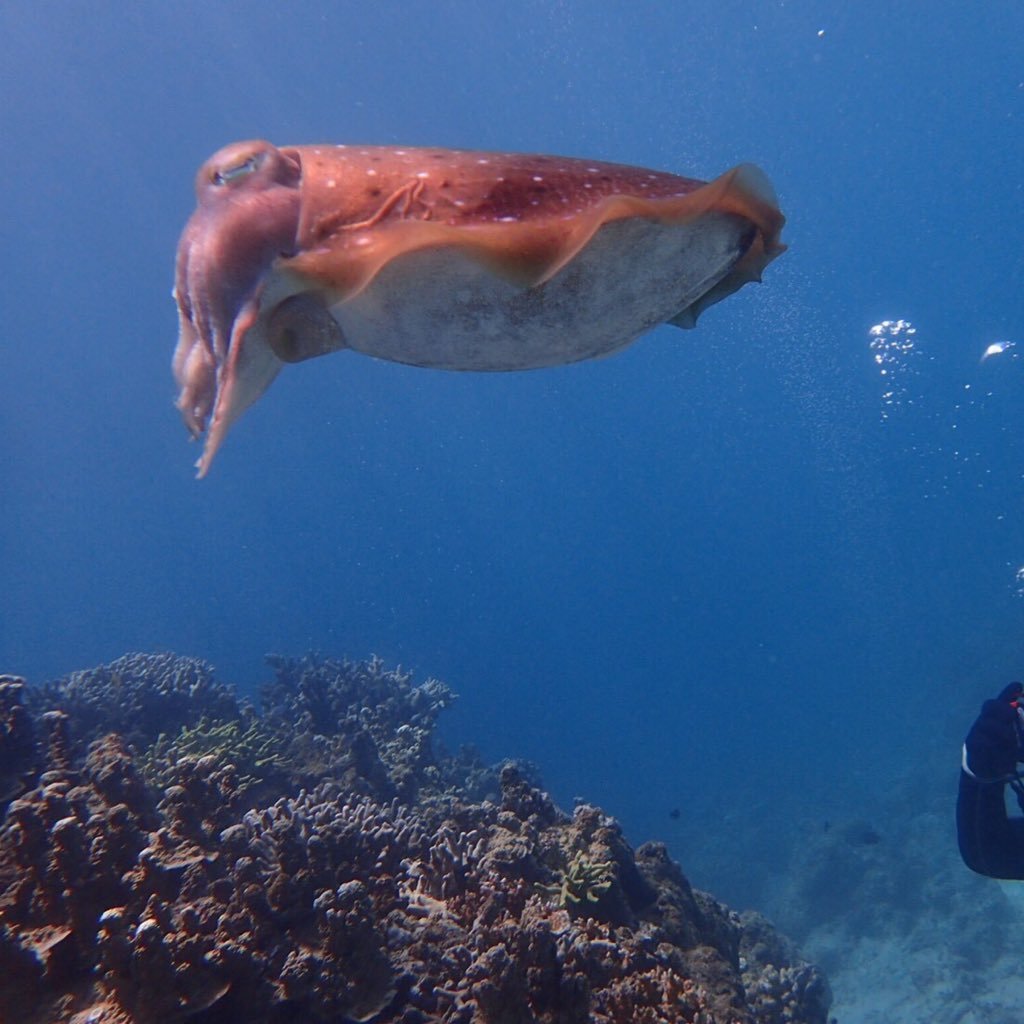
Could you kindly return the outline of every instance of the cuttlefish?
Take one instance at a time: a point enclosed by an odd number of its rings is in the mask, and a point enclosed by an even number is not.
[[[180,390],[177,405],[194,438],[207,433],[197,475],[205,475],[230,426],[266,389],[283,365],[345,349],[416,366],[460,370],[519,370],[567,363],[612,353],[663,321],[689,329],[703,310],[761,275],[763,268],[784,249],[779,237],[784,221],[767,178],[752,165],[741,165],[709,183],[645,168],[552,156],[437,149],[334,145],[277,147],[263,140],[227,145],[201,166],[196,181],[198,204],[182,235],[177,252],[175,290],[181,329],[172,367]]]

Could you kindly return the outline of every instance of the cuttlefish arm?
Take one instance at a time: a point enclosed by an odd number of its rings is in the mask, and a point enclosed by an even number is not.
[[[265,346],[245,346],[245,340],[259,316],[261,298],[272,266],[277,258],[294,254],[300,216],[301,163],[286,151],[258,141],[225,147],[201,167],[196,179],[198,207],[184,230],[178,247],[174,294],[179,310],[179,338],[172,365],[179,390],[177,405],[190,432],[196,437],[208,430],[204,452],[197,465],[202,476],[232,422],[259,397],[276,375],[281,363]]]

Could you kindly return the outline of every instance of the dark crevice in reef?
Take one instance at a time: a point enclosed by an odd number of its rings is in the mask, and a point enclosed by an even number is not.
[[[377,661],[353,663],[310,657],[268,659],[273,673],[257,708],[244,703],[202,661],[165,655],[134,654],[36,689],[13,676],[0,679],[0,1020],[32,1024],[190,1024],[346,1022],[481,1024],[582,1024],[586,1022],[732,1024],[825,1024],[830,997],[824,976],[757,915],[738,915],[692,887],[660,843],[631,848],[617,823],[594,806],[579,806],[571,817],[558,810],[527,765],[484,766],[471,750],[449,756],[432,738],[436,718],[455,696],[437,679],[419,683]]]

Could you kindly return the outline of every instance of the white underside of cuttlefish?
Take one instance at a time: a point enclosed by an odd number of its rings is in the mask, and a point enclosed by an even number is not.
[[[199,204],[179,243],[175,291],[181,331],[174,361],[181,415],[195,437],[207,432],[198,470],[202,477],[234,420],[264,392],[283,365],[347,348],[373,356],[419,366],[454,370],[518,370],[563,364],[614,352],[661,322],[691,327],[702,310],[753,279],[784,248],[778,240],[783,221],[769,184],[755,167],[741,166],[709,184],[646,169],[544,156],[372,147],[275,147],[262,141],[227,146],[202,167],[196,180]]]

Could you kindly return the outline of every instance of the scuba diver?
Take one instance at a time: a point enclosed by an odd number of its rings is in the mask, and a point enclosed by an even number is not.
[[[1024,683],[1012,682],[996,698],[985,701],[978,717],[971,727],[963,746],[956,817],[959,847],[964,862],[973,871],[993,878],[1024,880],[1024,818],[1008,816],[1005,801],[1005,786],[1013,788],[1020,808],[1024,811],[1024,780],[1017,770],[1017,764],[1024,760]]]

